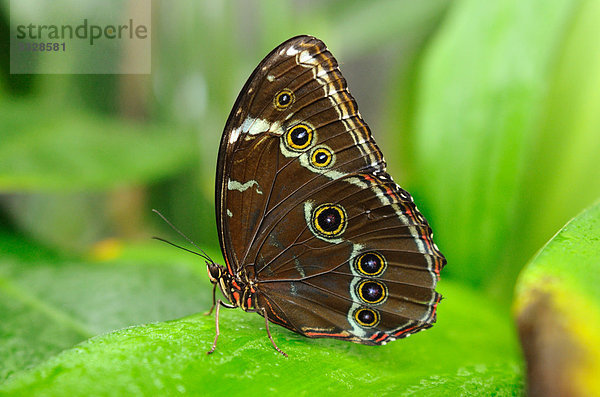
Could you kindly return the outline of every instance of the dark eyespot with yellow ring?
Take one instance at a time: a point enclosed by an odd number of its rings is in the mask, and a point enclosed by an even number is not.
[[[281,91],[274,97],[273,103],[274,101],[274,106],[279,110],[283,110],[289,107],[294,101],[294,96],[292,91],[288,89],[285,89]]]
[[[387,288],[382,282],[370,279],[367,279],[360,282],[356,287],[356,291],[361,300],[366,303],[371,304],[380,304],[384,302],[387,298]]]
[[[381,275],[385,271],[387,264],[385,258],[380,254],[376,252],[366,252],[360,255],[355,259],[354,263],[354,267],[356,271],[364,275],[372,277],[376,277]]]
[[[324,168],[322,167],[327,167],[331,163],[333,156],[332,152],[326,148],[321,147],[314,150],[311,156],[311,162],[313,166]]]
[[[379,323],[380,317],[379,313],[375,310],[370,308],[359,308],[354,312],[353,316],[357,323],[361,326],[366,328],[370,328],[375,327]]]
[[[347,216],[343,207],[335,204],[323,204],[315,209],[313,212],[311,221],[316,232],[322,236],[328,238],[336,237],[340,235],[345,231],[347,222]]]
[[[305,149],[312,143],[313,137],[313,130],[308,125],[304,124],[298,124],[290,129],[286,134],[286,138],[287,146],[293,150],[300,151]]]

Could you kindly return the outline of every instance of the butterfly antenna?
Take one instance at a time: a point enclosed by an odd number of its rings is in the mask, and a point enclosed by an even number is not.
[[[152,237],[154,239],[165,242],[171,245],[184,250],[195,254],[204,258],[214,264],[214,261],[196,244],[182,232],[177,228],[161,213],[157,209],[152,209],[152,211],[162,218],[169,226],[187,241],[200,251],[201,253],[196,252],[185,248],[166,240],[159,237]]]
[[[194,251],[181,246],[160,237],[154,236],[151,238],[153,239],[164,242],[171,245],[175,247],[194,254],[206,259],[210,260],[210,258],[207,258],[204,254],[200,253]]]

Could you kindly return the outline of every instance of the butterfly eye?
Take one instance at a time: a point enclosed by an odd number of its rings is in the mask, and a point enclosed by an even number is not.
[[[317,148],[313,153],[311,157],[311,162],[314,166],[319,167],[324,167],[328,166],[331,162],[333,157],[332,153],[329,149],[323,148]]]
[[[362,274],[367,276],[374,277],[381,275],[384,271],[386,267],[386,262],[383,256],[375,252],[368,252],[361,255],[355,260],[354,265],[356,271]]]
[[[347,220],[346,212],[341,206],[333,204],[325,204],[316,208],[312,217],[312,223],[317,232],[324,237],[330,238],[339,236],[345,231]]]
[[[367,308],[360,308],[354,312],[354,318],[357,322],[360,325],[368,328],[376,326],[379,322],[379,313],[373,309]]]
[[[279,110],[283,110],[290,106],[294,100],[294,96],[292,92],[288,89],[284,89],[277,94],[274,99],[274,103],[275,107]]]
[[[372,280],[365,280],[358,284],[356,290],[358,295],[365,303],[372,304],[378,304],[382,303],[386,300],[387,296],[387,290],[386,286],[382,283],[378,281]]]
[[[286,137],[287,144],[291,149],[296,150],[302,150],[307,148],[311,143],[313,139],[313,133],[312,129],[308,126],[304,124],[298,124],[289,130]]]

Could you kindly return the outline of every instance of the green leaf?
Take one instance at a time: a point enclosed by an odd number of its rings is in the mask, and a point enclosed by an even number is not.
[[[25,368],[34,366],[53,355],[94,335],[124,327],[154,321],[168,320],[209,308],[211,301],[209,284],[206,280],[205,271],[195,257],[189,254],[181,254],[171,247],[163,247],[159,242],[143,247],[116,248],[119,259],[100,261],[84,261],[80,259],[62,257],[10,235],[1,234],[0,242],[0,304],[0,381]],[[100,252],[95,256],[107,256]],[[197,274],[200,268],[202,277]]]
[[[79,112],[59,110],[27,101],[15,101],[1,100],[0,108],[0,190],[5,192],[43,190],[73,191],[87,189],[99,190],[129,184],[139,184],[167,176],[189,164],[194,154],[193,136],[184,131],[165,131],[167,127],[144,125],[101,117]]]
[[[600,84],[600,5],[594,1],[538,0],[527,2],[509,0],[488,2],[466,0],[455,3],[423,63],[419,82],[413,135],[402,146],[413,157],[410,187],[435,230],[438,244],[448,259],[447,273],[476,285],[483,283],[505,297],[509,295],[519,269],[535,251],[559,226],[600,195],[600,169],[597,165],[597,154],[600,150],[600,119],[598,115]]]
[[[0,389],[8,395],[32,394],[55,395],[78,394],[101,395],[108,394],[147,395],[184,393],[220,395],[238,393],[251,387],[253,393],[326,393],[352,392],[403,395],[455,395],[459,393],[502,394],[518,394],[522,388],[520,359],[508,316],[480,295],[453,284],[445,284],[443,291],[447,297],[440,306],[437,326],[426,332],[380,347],[373,347],[326,339],[311,340],[272,324],[271,329],[276,343],[291,356],[287,360],[274,350],[266,336],[263,319],[255,314],[222,309],[220,320],[221,334],[216,351],[210,356],[205,353],[212,345],[215,330],[214,319],[200,314],[178,320],[130,328],[93,338],[49,360],[35,369],[15,376]]]
[[[598,342],[600,338],[600,276],[600,201],[567,224],[542,250],[521,273],[517,286],[515,306],[523,349],[528,362],[529,384],[530,392],[540,395],[600,395],[600,346]]]

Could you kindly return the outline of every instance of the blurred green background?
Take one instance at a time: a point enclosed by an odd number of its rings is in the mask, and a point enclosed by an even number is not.
[[[471,290],[498,306],[498,313],[508,321],[515,281],[522,267],[561,226],[600,196],[600,2],[589,0],[503,0],[490,2],[474,0],[328,1],[152,2],[152,75],[9,75],[9,1],[0,3],[0,322],[1,349],[0,380],[34,365],[88,337],[128,325],[171,319],[204,310],[210,303],[210,289],[202,262],[148,240],[154,234],[181,242],[150,210],[156,208],[220,262],[214,211],[215,166],[220,135],[237,94],[256,65],[275,46],[296,34],[311,34],[323,40],[335,56],[364,117],[386,157],[390,173],[401,186],[410,191],[435,232],[435,240],[448,261],[442,279]],[[58,330],[56,335],[43,335],[49,323],[75,321],[70,331]],[[80,280],[88,281],[95,289],[75,288]],[[195,300],[178,290],[198,294]],[[123,53],[121,63],[134,54]],[[61,1],[66,14],[69,1]],[[190,279],[189,289],[180,280]],[[122,8],[134,1],[120,1]]]

